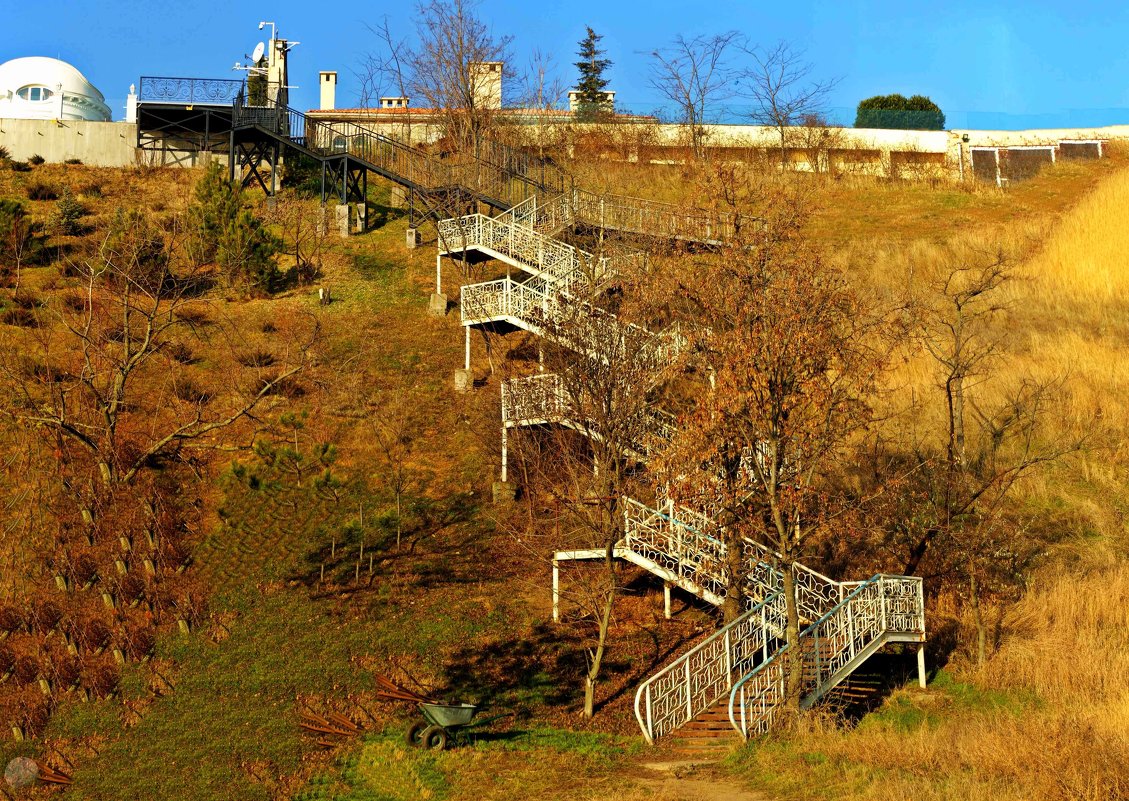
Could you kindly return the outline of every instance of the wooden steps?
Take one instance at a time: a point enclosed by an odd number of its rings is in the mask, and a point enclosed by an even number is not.
[[[741,742],[741,739],[730,723],[728,713],[728,693],[716,703],[668,736],[669,747],[677,751],[698,754],[703,752],[724,751]]]

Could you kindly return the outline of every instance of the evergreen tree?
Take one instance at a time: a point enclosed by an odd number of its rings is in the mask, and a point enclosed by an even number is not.
[[[928,97],[921,95],[914,95],[908,98],[900,94],[882,95],[864,99],[858,104],[855,124],[855,128],[877,128],[911,130],[943,130],[945,125],[945,116],[939,107]]]
[[[212,162],[195,187],[195,201],[188,209],[189,233],[188,251],[191,258],[198,265],[215,262],[230,285],[243,284],[256,293],[269,292],[277,273],[274,256],[281,248],[281,243],[245,205],[241,191],[223,175],[223,170],[217,162]]]
[[[601,58],[605,51],[598,45],[603,35],[596,34],[592,28],[588,25],[586,37],[578,43],[579,47],[578,55],[581,59],[574,64],[578,69],[580,77],[577,86],[578,96],[577,117],[581,119],[592,119],[607,108],[605,89],[609,82],[604,77],[604,71],[613,64],[609,59]]]

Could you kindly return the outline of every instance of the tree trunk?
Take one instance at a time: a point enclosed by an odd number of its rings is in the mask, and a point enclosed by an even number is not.
[[[588,670],[585,681],[584,717],[589,719],[594,716],[595,689],[606,647],[607,637],[615,594],[614,563],[610,555],[613,549],[609,548],[609,555],[606,562],[610,584],[607,590],[601,615],[598,632],[597,644],[590,658]]]
[[[973,612],[973,618],[977,636],[977,666],[983,668],[986,662],[987,638],[987,632],[984,623],[980,603],[978,582],[974,571],[970,571],[969,579],[970,601]]]
[[[731,536],[724,539],[726,546],[726,566],[728,576],[723,611],[725,625],[731,623],[742,613],[746,572],[743,546],[739,536]]]
[[[786,607],[786,641],[791,655],[787,679],[787,704],[797,710],[800,706],[804,660],[801,650],[798,608],[796,597],[796,586],[791,562],[787,562],[781,566],[783,574],[783,583]]]

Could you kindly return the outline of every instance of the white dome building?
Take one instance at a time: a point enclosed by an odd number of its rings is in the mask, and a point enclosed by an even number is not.
[[[22,57],[0,64],[0,118],[21,119],[111,121],[111,111],[104,101],[104,96],[74,67],[60,60],[47,57]]]

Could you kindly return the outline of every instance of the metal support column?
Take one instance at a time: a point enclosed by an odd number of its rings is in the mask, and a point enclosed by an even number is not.
[[[471,368],[471,339],[470,326],[464,326],[465,336],[465,369],[469,371]]]
[[[922,642],[917,651],[917,657],[918,679],[919,686],[924,689],[927,685],[926,676],[925,653],[925,644]]]
[[[280,148],[278,143],[274,143],[271,153],[271,178],[270,197],[276,197],[278,188],[278,166],[280,155]]]
[[[559,622],[559,563],[555,558],[552,562],[552,618],[554,622]]]
[[[664,615],[665,619],[670,620],[672,616],[671,611],[671,585],[669,581],[664,581],[663,585],[664,597]]]

